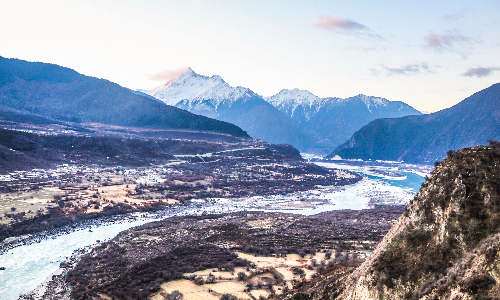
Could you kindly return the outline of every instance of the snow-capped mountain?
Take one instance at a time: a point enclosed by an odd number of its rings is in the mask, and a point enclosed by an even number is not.
[[[375,113],[379,110],[384,110],[384,108],[382,107],[397,106],[399,110],[404,111],[412,107],[402,102],[395,102],[379,97],[367,96],[362,94],[352,97],[343,99],[335,97],[321,98],[306,90],[300,90],[296,88],[291,90],[285,89],[275,95],[263,98],[280,110],[290,116],[295,114],[297,109],[301,109],[304,110],[306,119],[309,120],[315,116],[324,106],[339,106],[345,104],[345,102],[351,102],[359,100],[365,104],[368,111]]]
[[[245,94],[251,92],[249,89],[241,87],[232,87],[228,84],[218,75],[210,76],[212,77],[197,74],[190,67],[186,72],[176,79],[167,81],[167,82],[151,90],[139,90],[139,91],[150,95],[164,102],[169,105],[175,106],[182,101],[196,102],[200,100],[204,100],[211,99],[214,105],[217,106],[225,100],[230,101],[241,97]]]
[[[272,143],[284,143],[291,144],[302,151],[308,149],[311,145],[311,140],[308,134],[286,115],[267,102],[260,96],[247,88],[241,87],[232,87],[217,75],[211,77],[197,74],[191,68],[177,78],[169,81],[152,90],[139,90],[166,103],[191,112],[234,124],[237,124],[251,136]]]
[[[409,115],[419,115],[420,113],[412,107],[402,102],[396,101],[392,101],[382,98],[363,95],[359,95],[345,99],[332,97],[328,98],[321,98],[314,95],[308,91],[296,89],[290,90],[285,89],[273,96],[264,98],[270,103],[291,118],[307,132],[322,144],[322,148],[326,149],[338,146],[350,138],[352,134],[371,121],[378,118],[394,118]]]
[[[344,99],[332,97],[328,98],[320,98],[307,91],[298,89],[284,90],[273,96],[264,98],[247,88],[241,87],[232,87],[218,75],[210,76],[199,75],[189,68],[177,78],[170,80],[154,89],[138,91],[158,99],[163,102],[194,113],[235,124],[247,132],[250,136],[272,143],[288,143],[302,151],[322,153],[326,154],[350,138],[352,134],[371,121],[378,118],[392,118],[421,113],[404,103],[390,101],[382,98],[360,95]]]
[[[264,98],[267,101],[284,113],[289,116],[293,118],[294,115],[297,109],[303,111],[304,116],[305,120],[310,120],[319,110],[326,102],[331,101],[335,101],[340,98],[321,98],[313,94],[306,90],[300,90],[296,88],[291,90],[285,89],[281,91],[277,94],[273,96]]]

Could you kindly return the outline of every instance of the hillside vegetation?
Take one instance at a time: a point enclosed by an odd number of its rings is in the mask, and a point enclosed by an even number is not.
[[[431,164],[436,161],[444,159],[448,150],[454,150],[486,144],[489,139],[500,140],[500,83],[476,93],[452,107],[427,115],[409,116],[393,119],[378,119],[371,122],[359,130],[346,142],[331,153],[329,157],[339,155],[343,158],[353,158],[366,160],[370,159],[398,161],[403,161],[411,163],[424,163]]]
[[[498,299],[500,292],[500,195],[500,143],[491,141],[490,146],[479,146],[458,151],[450,151],[447,158],[437,166],[408,207],[401,218],[396,222],[369,259],[352,274],[341,281],[331,281],[326,288],[311,294],[295,295],[296,299],[467,299]]]

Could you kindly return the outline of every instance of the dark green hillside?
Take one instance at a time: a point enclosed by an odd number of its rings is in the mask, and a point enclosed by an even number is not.
[[[455,150],[487,143],[491,139],[500,139],[500,84],[496,84],[473,95],[452,107],[429,115],[410,116],[394,119],[378,119],[369,123],[354,134],[351,139],[335,150],[330,156],[339,155],[344,158],[376,159],[402,161],[416,163],[433,163],[444,158],[448,150]]]
[[[133,93],[129,90],[109,81],[82,75],[73,70],[55,65],[0,57],[0,106],[26,112],[38,114],[56,120],[76,122],[93,122],[125,126],[156,128],[188,129],[220,132],[243,137],[248,136],[243,130],[231,124],[200,116],[185,111]]]

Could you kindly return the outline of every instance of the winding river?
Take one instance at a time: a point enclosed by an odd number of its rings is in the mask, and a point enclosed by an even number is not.
[[[328,188],[282,196],[255,197],[236,199],[209,199],[197,201],[192,201],[189,205],[181,206],[150,214],[136,213],[123,220],[96,225],[79,229],[66,234],[50,236],[46,239],[30,244],[19,246],[9,250],[0,255],[0,267],[6,267],[0,273],[0,290],[1,300],[18,299],[19,295],[30,292],[42,283],[58,269],[60,263],[70,256],[77,249],[97,244],[115,237],[119,232],[145,223],[170,217],[205,213],[209,214],[242,211],[260,210],[301,214],[308,215],[339,209],[365,209],[370,199],[366,196],[371,191],[390,193],[403,198],[407,202],[419,188],[425,178],[412,173],[403,173],[404,177],[395,178],[377,173],[368,174],[361,169],[353,170],[364,175],[364,180],[349,186]],[[323,164],[326,167],[339,167],[332,165]]]

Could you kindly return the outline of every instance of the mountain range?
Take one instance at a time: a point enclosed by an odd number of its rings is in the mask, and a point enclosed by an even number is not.
[[[264,98],[270,103],[291,118],[318,142],[318,147],[324,151],[328,151],[340,145],[350,138],[352,134],[365,125],[374,120],[380,118],[395,118],[410,115],[420,115],[421,113],[412,107],[400,101],[392,101],[382,98],[363,95],[362,94],[348,98],[321,98],[314,95],[308,91],[296,89],[290,90],[285,89],[273,96]]]
[[[444,158],[447,151],[483,144],[490,140],[500,140],[500,84],[496,84],[469,97],[453,107],[435,113],[423,115],[405,103],[362,95],[344,99],[338,98],[320,98],[305,90],[284,90],[273,96],[265,98],[244,87],[232,87],[217,75],[211,77],[200,75],[189,69],[179,77],[149,91],[133,91],[106,80],[86,76],[68,68],[55,65],[0,57],[0,121],[7,130],[13,123],[49,124],[70,130],[82,132],[96,130],[88,126],[93,123],[149,129],[147,134],[166,134],[165,130],[183,130],[201,132],[209,132],[242,138],[252,137],[276,144],[290,144],[303,152],[327,153],[334,149],[328,157],[339,155],[343,158],[390,160],[429,164]],[[180,137],[179,132],[169,136]],[[161,132],[153,133],[153,129]]]
[[[217,132],[242,137],[248,137],[247,133],[232,124],[197,115],[143,96],[138,95],[128,89],[106,80],[85,76],[71,69],[56,65],[37,62],[29,62],[21,60],[0,57],[0,111],[10,119],[13,114],[32,117],[44,122],[70,122],[76,124],[91,122],[124,126],[132,126],[146,128],[197,130]]]
[[[478,92],[449,108],[430,114],[389,119],[378,119],[371,122],[355,133],[351,139],[333,151],[328,157],[338,155],[344,158],[353,158],[366,160],[373,159],[400,161],[429,164],[444,158],[449,150],[456,150],[468,147],[487,144],[488,140],[500,140],[500,84],[495,84],[490,87]]]
[[[210,77],[197,74],[193,70],[189,69],[176,80],[171,80],[152,90],[141,90],[139,91],[150,95],[168,104],[194,113],[234,124],[244,129],[251,137],[275,144],[290,144],[303,151],[312,147],[312,140],[304,130],[299,127],[296,123],[267,102],[260,96],[247,88],[241,87],[232,87],[219,76],[215,75]]]
[[[265,98],[244,87],[232,87],[219,76],[215,75],[210,77],[197,74],[191,69],[189,69],[177,79],[170,80],[154,89],[137,91],[154,97],[168,104],[199,114],[238,125],[251,136],[272,143],[287,143],[304,152],[312,152],[327,153],[348,139],[357,130],[376,118],[386,118],[397,117],[421,113],[411,107],[401,102],[392,102],[385,99],[360,95],[346,99],[334,98],[320,98],[307,91],[297,90],[284,90],[273,96]]]

